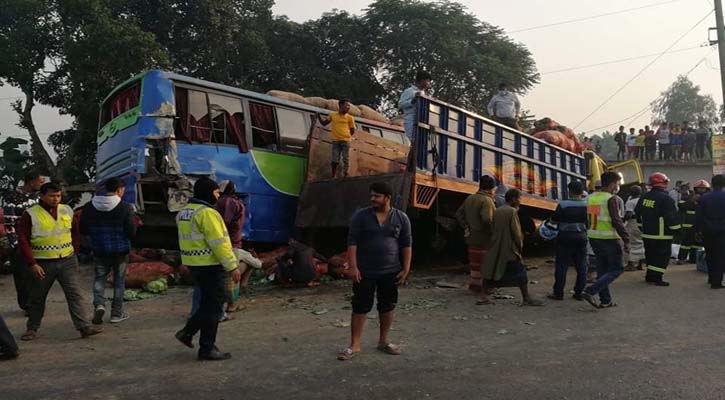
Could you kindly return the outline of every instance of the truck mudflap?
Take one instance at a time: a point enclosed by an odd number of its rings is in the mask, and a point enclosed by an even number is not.
[[[393,206],[399,209],[406,210],[409,204],[412,180],[412,173],[394,173],[369,176],[350,177],[343,179],[308,182],[303,185],[299,199],[296,220],[296,227],[301,228],[348,228],[351,216],[359,209],[366,207],[370,204],[369,186],[375,182],[386,182],[392,187],[394,195],[392,200]]]

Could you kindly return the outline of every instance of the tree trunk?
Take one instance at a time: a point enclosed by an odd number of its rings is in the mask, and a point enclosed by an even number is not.
[[[22,110],[17,110],[20,114],[20,126],[26,128],[31,138],[31,152],[43,173],[47,174],[55,181],[64,182],[62,171],[56,166],[42,142],[34,124],[32,116],[32,110],[34,106],[34,97],[32,91],[24,89],[25,101]]]

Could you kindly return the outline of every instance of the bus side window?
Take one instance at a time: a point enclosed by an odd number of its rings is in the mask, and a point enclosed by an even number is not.
[[[305,145],[307,138],[307,128],[303,112],[281,108],[276,108],[282,148],[283,151],[295,153],[300,153],[304,152]]]
[[[248,147],[244,132],[244,118],[241,100],[242,99],[214,94],[209,94],[209,101],[211,110],[212,120],[213,143],[224,144],[233,144],[239,147],[240,152],[248,152]]]
[[[189,89],[189,99],[188,103],[189,107],[189,128],[190,132],[189,139],[196,142],[206,143],[211,140],[211,128],[210,124],[211,120],[208,106],[206,93]]]
[[[250,102],[249,103],[253,142],[253,147],[264,148],[272,150],[277,150],[277,134],[275,116],[273,107],[265,104]]]

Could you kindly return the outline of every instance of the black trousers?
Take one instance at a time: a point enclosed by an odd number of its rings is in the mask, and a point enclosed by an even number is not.
[[[646,277],[646,281],[651,282],[661,281],[664,273],[668,265],[671,254],[672,240],[648,239],[644,238],[643,240],[645,249],[645,257],[647,265]]]
[[[708,282],[712,285],[718,285],[722,284],[723,274],[725,271],[725,235],[705,235],[704,240],[709,277]]]
[[[2,316],[0,314],[0,354],[12,354],[17,353],[18,347],[16,343],[12,334],[8,328]]]
[[[29,302],[30,290],[34,278],[31,273],[27,264],[24,260],[19,250],[15,249],[9,259],[13,275],[14,283],[16,289],[18,306],[23,310],[27,310]]]
[[[225,297],[224,286],[226,273],[221,265],[214,265],[212,266],[193,266],[189,268],[191,272],[195,282],[201,294],[200,306],[196,311],[187,321],[184,331],[192,336],[200,331],[199,345],[200,347],[199,354],[207,354],[214,350],[218,327],[218,322],[222,315],[222,309]]]

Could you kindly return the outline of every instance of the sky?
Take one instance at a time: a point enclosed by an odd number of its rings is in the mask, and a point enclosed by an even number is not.
[[[711,94],[719,105],[722,101],[717,51],[708,47],[708,28],[715,26],[714,13],[695,26],[713,7],[712,0],[551,0],[544,1],[523,0],[461,0],[463,4],[482,21],[500,27],[514,40],[530,49],[541,75],[541,82],[521,97],[523,108],[531,111],[537,118],[550,117],[580,132],[601,133],[605,128],[614,129],[626,118],[625,125],[661,93],[680,75],[686,73],[700,62],[688,76],[707,94]],[[319,17],[323,13],[336,8],[360,15],[371,0],[277,0],[273,12],[286,15],[292,20],[300,22]],[[0,87],[0,134],[26,138],[26,133],[15,125],[17,118],[10,108],[9,97],[20,96],[17,90],[7,86]],[[69,127],[73,120],[48,107],[37,106],[33,115],[39,132],[46,134]],[[647,6],[659,5],[583,21],[518,32],[522,29]],[[553,73],[559,70],[617,60],[653,55],[654,56],[589,68]],[[632,122],[631,126],[640,127],[650,122],[651,113],[647,112]],[[669,48],[680,51],[655,57]],[[654,63],[641,73],[642,68],[656,59]],[[613,94],[611,101],[601,106]]]

